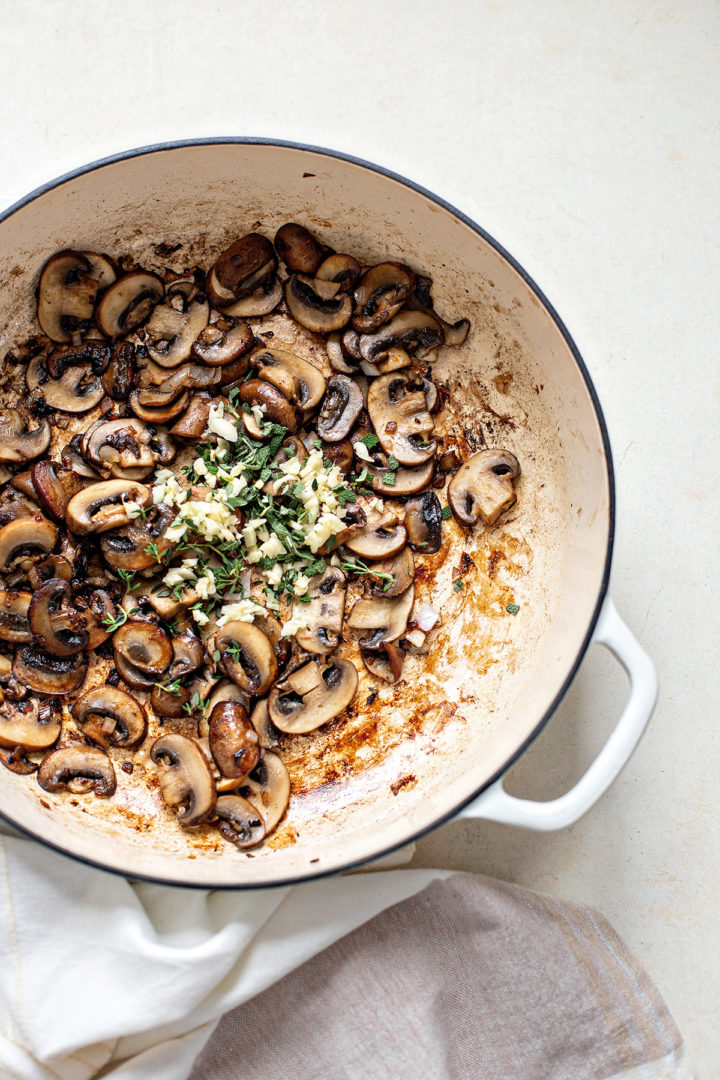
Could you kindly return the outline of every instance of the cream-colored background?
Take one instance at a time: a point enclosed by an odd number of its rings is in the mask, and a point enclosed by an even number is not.
[[[624,774],[598,807],[574,828],[547,837],[476,822],[450,824],[420,843],[415,861],[481,871],[595,905],[608,916],[648,968],[683,1030],[703,1080],[719,1075],[720,831],[717,680],[718,620],[718,270],[718,82],[720,15],[712,0],[676,4],[636,0],[523,0],[365,1],[310,0],[219,3],[85,0],[0,0],[3,152],[0,158],[0,201],[6,205],[43,181],[98,157],[154,141],[206,135],[258,135],[307,141],[364,156],[421,182],[469,213],[517,257],[556,305],[585,357],[603,402],[615,452],[619,499],[613,594],[620,610],[659,665],[661,700],[649,733]],[[592,654],[559,714],[511,776],[512,792],[544,798],[562,791],[588,761],[622,706],[624,682],[608,657]]]

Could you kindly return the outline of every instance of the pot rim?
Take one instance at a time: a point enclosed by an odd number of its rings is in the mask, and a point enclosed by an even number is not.
[[[99,159],[65,173],[39,186],[0,212],[0,223],[41,196],[78,177],[125,160],[170,150],[219,145],[245,145],[279,147],[342,160],[386,177],[424,196],[462,222],[496,250],[518,274],[535,295],[554,322],[568,346],[587,388],[601,433],[608,484],[608,536],[602,579],[595,607],[585,635],[574,661],[557,694],[532,731],[502,766],[473,793],[425,827],[369,856],[329,869],[318,869],[270,882],[216,883],[181,882],[171,879],[130,872],[74,852],[48,839],[19,823],[5,813],[0,813],[0,818],[23,834],[64,855],[86,865],[123,877],[156,885],[209,890],[249,890],[290,886],[341,874],[366,866],[414,842],[450,821],[511,768],[545,727],[573,682],[591,642],[608,589],[614,545],[616,510],[615,476],[608,429],[598,395],[586,365],[570,333],[552,304],[527,271],[494,237],[461,210],[421,185],[390,169],[351,154],[297,141],[262,137],[219,136],[160,142],[131,149]]]

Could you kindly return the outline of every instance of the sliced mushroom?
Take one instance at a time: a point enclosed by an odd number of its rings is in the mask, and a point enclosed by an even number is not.
[[[265,751],[256,769],[244,780],[244,786],[240,789],[241,795],[260,811],[265,822],[266,835],[273,831],[281,819],[288,805],[290,793],[290,779],[288,771],[281,758],[276,753]]]
[[[26,751],[20,746],[15,746],[11,748],[0,749],[0,761],[5,768],[18,775],[30,775],[38,770],[38,764],[27,757]]]
[[[285,299],[291,315],[299,324],[309,330],[321,333],[340,329],[349,322],[352,312],[352,300],[348,294],[340,293],[329,299],[324,299],[319,293],[314,279],[300,274],[293,274],[285,284]]]
[[[307,627],[297,632],[295,637],[299,646],[310,653],[324,655],[336,648],[339,644],[346,597],[346,577],[341,569],[328,565],[323,574],[313,577],[308,586],[308,594],[311,598],[310,603],[302,605],[302,613],[306,620]],[[292,614],[298,614],[301,604],[295,603]]]
[[[423,554],[428,554],[438,552],[441,545],[442,511],[438,497],[433,491],[429,491],[416,498],[409,501],[406,505],[405,525],[407,530],[409,543],[413,550]]]
[[[177,820],[182,826],[194,826],[205,822],[212,814],[216,799],[216,791],[213,777],[203,753],[195,742],[179,734],[165,734],[155,741],[150,752],[151,759],[158,767],[157,777],[163,799],[169,807],[178,809]]]
[[[89,690],[79,698],[73,707],[73,717],[82,733],[103,748],[114,746],[125,748],[131,748],[139,745],[145,737],[147,730],[147,719],[144,708],[133,696],[119,688],[107,685],[102,685]]]
[[[222,253],[207,275],[207,291],[213,306],[220,309],[227,308],[243,298],[249,297],[258,290],[268,285],[273,280],[277,264],[277,257],[269,240],[257,233],[250,233],[238,240]]]
[[[179,719],[188,716],[185,706],[190,702],[191,692],[189,687],[181,684],[169,675],[161,682],[156,682],[153,686],[150,702],[152,708],[156,715],[165,718]]]
[[[214,368],[190,362],[182,364],[178,368],[171,370],[161,367],[146,357],[142,357],[139,362],[139,388],[156,388],[163,396],[173,392],[178,394],[184,389],[204,389],[222,384],[224,368]]]
[[[28,619],[28,610],[33,594],[26,592],[1,589],[0,594],[0,640],[15,643],[29,643],[32,638],[32,633]]]
[[[326,342],[326,350],[329,362],[334,371],[342,374],[351,375],[356,374],[358,370],[358,362],[347,359],[341,344],[341,340],[342,336],[341,332],[337,331],[329,335]]]
[[[283,261],[290,272],[298,272],[304,274],[313,275],[323,262],[333,254],[332,249],[321,242],[303,226],[293,222],[289,222],[283,225],[275,234],[274,245],[279,256]]]
[[[164,368],[175,368],[188,359],[197,339],[207,326],[210,314],[209,303],[204,295],[192,295],[196,291],[192,282],[180,281],[168,286],[164,300],[155,306],[145,328],[147,353],[153,361]],[[188,285],[192,288],[182,288]]]
[[[361,649],[361,657],[366,668],[375,677],[392,684],[396,683],[401,679],[403,665],[406,654],[405,650],[393,643],[384,642],[379,650]]]
[[[209,743],[210,751],[217,767],[222,776],[233,779],[245,776],[256,767],[260,759],[259,738],[241,701],[222,701],[214,706],[209,719]]]
[[[98,304],[95,314],[97,326],[106,337],[113,339],[129,333],[141,326],[150,316],[154,308],[164,295],[164,284],[157,275],[144,271],[133,271],[116,280],[107,290]]]
[[[0,708],[0,746],[8,748],[20,746],[29,751],[38,751],[48,749],[57,741],[61,730],[61,713],[56,703],[31,699],[12,703],[5,701]]]
[[[210,394],[202,391],[192,395],[188,406],[183,416],[169,429],[172,436],[183,439],[200,439],[207,427],[211,404],[213,399]]]
[[[362,648],[377,648],[383,644],[394,641],[401,637],[405,632],[414,601],[414,586],[410,586],[405,592],[391,599],[371,598],[362,598],[357,601],[346,621],[346,625],[353,630],[373,630],[372,635],[358,642]]]
[[[358,681],[357,669],[351,661],[335,658],[322,665],[315,661],[311,661],[297,672],[293,673],[295,685],[310,687],[302,694],[292,687],[287,680],[276,685],[271,692],[268,701],[269,716],[278,729],[287,733],[298,734],[310,732],[338,716],[351,702],[357,689]]]
[[[74,794],[84,794],[92,791],[98,797],[111,797],[116,789],[116,777],[112,762],[104,751],[96,747],[75,745],[59,749],[49,754],[40,766],[37,775],[39,785],[48,792],[56,792],[65,787]]]
[[[386,467],[377,468],[372,465],[367,466],[371,476],[370,486],[376,492],[398,498],[413,494],[426,486],[431,480],[433,473],[433,458],[426,462],[413,467],[401,467],[394,471],[390,470]]]
[[[255,624],[236,621],[232,621],[227,623],[216,632],[208,646],[208,650],[211,654],[217,650],[220,654],[218,665],[241,689],[253,696],[264,696],[278,675],[278,665],[272,644],[266,635]]]
[[[45,459],[34,466],[32,472],[33,485],[44,508],[49,513],[58,521],[64,521],[67,504],[72,497],[84,488],[85,484],[83,478],[67,468],[49,459]]]
[[[241,299],[223,309],[223,314],[227,316],[243,318],[268,314],[276,308],[282,299],[283,295],[282,287],[277,280],[273,280],[252,294]],[[234,367],[242,362],[242,358],[227,367]]]
[[[19,473],[15,473],[11,478],[10,483],[13,488],[29,499],[32,499],[35,503],[39,502],[38,493],[32,479],[32,467]]]
[[[132,619],[124,623],[113,635],[113,645],[115,666],[125,682],[133,688],[142,689],[151,689],[171,664],[173,653],[170,638],[161,628],[153,623],[138,619]]]
[[[324,399],[320,408],[317,424],[318,435],[326,442],[337,442],[346,437],[355,423],[363,407],[363,396],[356,383],[346,375],[336,374],[328,381]]]
[[[315,408],[321,400],[325,392],[326,382],[322,373],[309,362],[288,351],[263,347],[252,354],[249,362],[258,368],[258,377],[274,385],[286,396],[294,400],[307,414]]]
[[[23,499],[18,499],[6,488],[3,497],[7,497],[7,501],[0,501],[0,528],[12,521],[22,517],[36,517],[38,514],[38,506],[32,505]]]
[[[337,283],[342,291],[349,292],[354,288],[361,275],[361,265],[351,256],[344,253],[331,254],[320,264],[315,272],[315,276],[317,280]]]
[[[174,679],[182,677],[195,671],[202,666],[205,660],[205,649],[200,639],[190,632],[185,632],[172,637],[173,658],[170,669],[170,677]]]
[[[250,716],[251,722],[258,736],[260,746],[264,749],[271,749],[277,746],[282,734],[275,726],[270,719],[268,708],[267,699],[263,698],[258,701]]]
[[[82,439],[83,454],[99,471],[108,477],[124,480],[141,480],[158,465],[171,463],[175,455],[175,448],[168,434],[158,432],[135,417],[128,418],[100,419],[87,430]]]
[[[297,409],[276,387],[260,379],[250,379],[241,386],[239,396],[242,402],[252,405],[265,405],[265,417],[268,421],[279,424],[288,429],[291,434],[296,434],[300,426],[300,420]]]
[[[252,348],[255,339],[252,331],[246,323],[238,319],[219,316],[202,330],[192,348],[192,354],[203,363],[212,366],[225,365],[236,362]]]
[[[61,462],[63,467],[67,468],[83,479],[100,480],[100,473],[83,458],[81,451],[82,435],[76,434],[71,440],[61,451]]]
[[[389,322],[399,311],[415,287],[415,275],[409,268],[401,264],[388,262],[379,264],[366,271],[360,280],[355,290],[355,313],[352,320],[353,326],[359,333],[368,333]]]
[[[359,358],[373,363],[380,359],[392,348],[398,347],[422,357],[443,344],[443,331],[438,321],[432,315],[419,311],[402,310],[389,322],[373,333],[363,334],[358,341]]]
[[[402,594],[413,584],[415,573],[412,553],[408,547],[404,547],[398,554],[391,558],[373,563],[372,572],[369,576],[371,583],[371,592],[377,596],[393,598]]]
[[[190,393],[186,390],[178,393],[175,389],[165,393],[156,390],[140,389],[131,393],[129,397],[129,406],[138,418],[150,424],[167,424],[184,412],[190,402]]]
[[[16,651],[12,666],[13,677],[24,686],[39,693],[49,696],[64,696],[79,688],[84,680],[87,670],[87,658],[83,653],[68,657],[57,657],[34,645],[22,645]]]
[[[218,828],[223,837],[242,850],[256,845],[262,841],[266,834],[266,826],[261,813],[253,804],[241,796],[234,794],[220,796],[215,803],[215,814],[220,820]]]
[[[127,401],[130,394],[137,380],[137,369],[134,346],[131,342],[120,341],[114,343],[111,349],[108,365],[102,373],[102,385],[107,395],[117,402]]]
[[[323,447],[323,454],[331,463],[337,467],[344,476],[348,475],[352,469],[354,457],[352,443],[347,439],[343,439],[339,441],[331,443]]]
[[[368,411],[380,443],[386,452],[393,455],[401,465],[410,466],[420,465],[434,455],[437,445],[433,437],[434,422],[428,410],[423,388],[414,384],[411,376],[403,371],[382,376],[372,382],[368,395]]]
[[[0,424],[0,462],[12,464],[29,462],[43,455],[48,449],[51,439],[51,428],[48,420],[44,419],[37,428],[26,431],[22,431],[22,423],[18,415],[11,421],[5,417]]]
[[[37,643],[54,656],[63,657],[72,656],[83,651],[88,645],[88,634],[83,616],[70,605],[71,591],[70,583],[62,579],[53,578],[43,584],[34,592],[28,611],[29,622]]]
[[[93,532],[100,533],[126,525],[132,520],[128,508],[128,503],[133,502],[146,509],[152,502],[152,493],[150,488],[135,481],[115,479],[89,485],[70,499],[66,508],[66,521],[69,529],[79,535],[86,535]],[[2,542],[2,531],[0,531],[0,549]]]
[[[0,528],[0,572],[7,572],[18,569],[25,570],[55,549],[58,538],[58,531],[55,525],[38,515],[18,517]]]
[[[463,464],[448,486],[448,501],[457,519],[465,525],[474,525],[480,518],[486,526],[493,525],[501,514],[515,504],[516,498],[513,481],[520,476],[520,465],[514,454],[504,449],[486,449],[475,454]]]
[[[407,533],[404,526],[393,512],[389,511],[374,516],[367,524],[351,534],[344,542],[347,548],[364,559],[378,560],[392,557],[404,547],[407,541]]]
[[[107,591],[100,589],[94,589],[88,597],[76,596],[75,605],[82,614],[88,635],[88,650],[93,651],[106,641],[110,635],[108,624],[117,619],[118,611],[116,604]]]
[[[87,326],[92,318],[98,292],[112,283],[115,274],[108,259],[89,253],[67,250],[53,255],[44,265],[41,272],[38,289],[38,320],[44,333],[54,342],[69,342],[74,332]]]

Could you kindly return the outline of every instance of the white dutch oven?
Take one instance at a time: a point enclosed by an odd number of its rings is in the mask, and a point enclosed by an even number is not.
[[[252,228],[271,236],[286,219],[300,221],[337,249],[350,251],[369,265],[391,256],[433,275],[437,309],[449,319],[469,316],[473,328],[464,347],[445,351],[434,372],[450,383],[455,433],[467,452],[484,442],[513,450],[523,465],[517,506],[497,528],[466,533],[450,521],[447,545],[418,591],[443,612],[443,624],[430,656],[407,663],[405,682],[372,695],[374,684],[364,672],[354,708],[324,731],[289,740],[283,752],[294,782],[289,815],[268,843],[249,854],[238,852],[209,829],[182,830],[163,806],[157,789],[138,769],[132,778],[118,770],[119,792],[111,801],[47,795],[31,780],[0,771],[0,813],[13,824],[67,854],[134,877],[202,887],[253,887],[302,880],[358,865],[398,847],[457,815],[486,818],[535,829],[559,829],[577,820],[608,788],[632,753],[651,715],[658,687],[652,665],[607,598],[614,525],[613,473],[606,425],[588,372],[564,325],[533,281],[493,239],[460,212],[405,179],[358,160],[314,148],[268,141],[222,139],[150,147],[96,163],[32,192],[0,218],[1,315],[7,344],[35,331],[33,294],[40,266],[53,251],[67,247],[130,255],[147,268],[207,266],[226,245]],[[501,777],[553,714],[591,643],[607,645],[630,675],[630,698],[609,740],[584,777],[565,796],[544,804],[513,798],[504,791]],[[464,550],[474,559],[460,595],[451,589],[451,568]],[[310,334],[293,345],[319,363],[323,351]],[[291,333],[281,316],[273,323],[278,339]],[[158,244],[183,247],[165,257]],[[510,600],[520,606],[515,616],[506,611]]]

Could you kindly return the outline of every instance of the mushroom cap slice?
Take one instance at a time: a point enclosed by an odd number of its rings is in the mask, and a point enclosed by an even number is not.
[[[401,679],[402,669],[406,653],[404,649],[390,642],[384,642],[380,649],[360,649],[363,662],[368,671],[374,676],[394,685]]]
[[[89,368],[82,366],[69,366],[59,377],[45,380],[38,388],[37,393],[41,394],[47,406],[55,410],[76,414],[88,412],[98,404],[106,394],[101,377],[93,374]]]
[[[426,486],[432,479],[434,465],[432,457],[420,465],[409,467],[400,467],[393,473],[394,483],[388,485],[386,478],[389,472],[388,468],[378,468],[373,465],[366,465],[371,476],[370,483],[373,491],[393,497],[400,498],[413,494]]]
[[[317,428],[320,438],[328,442],[338,442],[346,437],[355,423],[363,407],[363,397],[362,392],[354,380],[343,374],[337,374],[328,379],[325,395],[321,405],[317,422]]]
[[[46,750],[57,741],[61,730],[61,715],[56,703],[32,700],[11,703],[6,700],[0,707],[0,746],[9,747],[21,746],[28,751]]]
[[[219,651],[221,655],[218,665],[241,689],[252,696],[264,696],[278,675],[278,664],[271,641],[259,628],[251,623],[232,621],[222,626],[211,639],[212,643],[208,648],[209,652]]]
[[[41,503],[46,511],[52,515],[55,519],[64,522],[66,508],[69,499],[83,489],[85,485],[83,478],[68,468],[48,459],[36,463],[32,470],[32,482]]]
[[[185,292],[180,286],[189,283],[177,282],[167,288],[165,299],[154,308],[145,328],[148,355],[157,364],[166,368],[176,368],[190,357],[195,342],[207,326],[210,314],[210,306],[204,295],[189,299]]]
[[[431,314],[420,311],[402,310],[387,323],[374,332],[361,335],[358,344],[359,358],[373,363],[379,360],[392,348],[399,347],[410,353],[417,353],[421,358],[444,343],[443,330],[437,319]]]
[[[48,420],[44,419],[37,428],[23,432],[21,419],[17,415],[11,420],[5,416],[0,424],[0,462],[10,464],[29,462],[41,456],[47,451],[51,441],[52,431]]]
[[[237,361],[251,349],[255,340],[253,332],[247,324],[240,320],[220,315],[203,329],[192,346],[192,355],[205,364],[212,366],[225,365]]]
[[[372,595],[388,598],[393,598],[402,594],[413,584],[415,573],[412,551],[406,546],[396,555],[391,558],[376,562],[372,565],[372,573],[369,577]]]
[[[400,552],[407,542],[407,531],[393,512],[389,511],[374,517],[363,526],[344,539],[344,546],[364,559],[377,560],[389,558]]]
[[[360,278],[362,271],[361,267],[355,258],[345,253],[335,253],[325,258],[314,273],[317,280],[337,283],[342,291],[351,291],[355,286]]]
[[[179,396],[173,391],[166,395],[166,399],[164,403],[150,406],[142,404],[142,396],[146,391],[132,391],[128,398],[130,407],[137,417],[146,422],[153,424],[166,424],[180,416],[188,406],[190,399],[189,391],[184,391]]]
[[[433,436],[434,422],[427,408],[427,404],[422,387],[415,386],[410,375],[402,371],[378,377],[371,383],[368,394],[368,411],[380,443],[386,452],[393,455],[401,465],[413,466],[422,464],[435,454],[437,444]]]
[[[105,797],[112,796],[116,789],[116,777],[112,762],[104,751],[96,747],[76,745],[54,750],[41,764],[37,774],[38,783],[47,792],[56,792],[66,787],[77,795],[92,790],[96,796]]]
[[[170,638],[162,628],[151,622],[133,618],[124,623],[113,635],[113,645],[115,665],[122,678],[132,687],[140,689],[147,689],[154,685],[171,664],[173,652]]]
[[[307,413],[315,409],[325,393],[326,381],[323,375],[314,365],[289,351],[264,347],[252,353],[250,357],[250,363],[258,368],[258,377],[274,385],[288,397],[294,397],[295,402]],[[292,391],[289,395],[286,391],[286,386]]]
[[[192,740],[179,734],[165,734],[155,741],[150,752],[151,759],[158,767],[158,781],[164,801],[170,808],[178,808],[177,819],[182,826],[193,826],[205,822],[212,814],[216,799],[215,783],[207,762],[199,746]]]
[[[65,657],[75,655],[87,648],[89,637],[83,616],[70,606],[71,588],[68,582],[59,578],[52,578],[35,590],[28,611],[29,622],[37,643],[54,656]]]
[[[0,572],[6,572],[18,568],[25,568],[52,552],[56,546],[59,534],[56,526],[39,515],[17,517],[0,528]]]
[[[28,592],[1,589],[0,594],[0,640],[15,643],[29,643],[32,638],[32,633],[28,619],[28,609],[33,595]]]
[[[350,704],[357,690],[358,674],[354,664],[348,660],[333,658],[321,666],[317,661],[313,660],[274,687],[269,696],[268,707],[270,719],[280,731],[292,734],[303,734],[314,730],[336,717]],[[294,683],[300,689],[293,689]]]
[[[96,309],[95,316],[97,326],[105,336],[112,339],[129,333],[141,326],[150,316],[154,308],[164,295],[164,286],[162,280],[156,275],[146,271],[133,271],[117,279],[105,292]]]
[[[221,775],[232,779],[245,776],[255,768],[260,758],[259,737],[249,718],[244,705],[239,701],[226,701],[217,702],[210,715],[208,732],[210,752]]]
[[[200,439],[206,429],[213,397],[205,391],[201,391],[192,395],[184,415],[171,427],[169,432],[173,437],[183,439]]]
[[[221,309],[227,308],[239,300],[248,297],[271,282],[277,267],[277,257],[270,241],[259,233],[248,233],[223,251],[207,275],[207,293],[214,307]]]
[[[63,696],[77,690],[84,680],[87,670],[87,657],[82,653],[67,657],[57,657],[34,645],[21,645],[16,652],[12,665],[12,673],[14,678],[29,689],[48,696]]]
[[[324,299],[320,294],[313,279],[301,274],[293,274],[285,284],[285,299],[291,315],[300,325],[312,331],[320,333],[337,330],[345,326],[351,318],[353,305],[350,296],[345,293],[340,293],[329,299]]]
[[[266,827],[262,815],[256,807],[246,799],[236,794],[219,796],[215,805],[215,814],[220,819],[218,828],[223,837],[240,849],[244,849],[254,846],[263,840],[266,834]]]
[[[167,529],[176,517],[176,510],[164,504],[160,504],[149,509],[144,519],[136,518],[123,527],[102,533],[100,544],[105,561],[116,570],[136,571],[145,576],[152,576],[158,572],[159,566],[158,561],[171,546],[165,535]],[[157,557],[150,546],[152,543],[157,550]]]
[[[261,812],[265,822],[267,835],[274,830],[284,814],[288,804],[290,795],[290,779],[288,771],[283,761],[276,753],[265,750],[257,767],[245,780],[240,792],[254,806]]]
[[[363,274],[355,290],[355,313],[352,320],[353,326],[359,333],[368,333],[389,322],[399,311],[415,287],[415,274],[407,267],[401,264],[386,262],[372,267]]]
[[[70,342],[73,332],[87,325],[92,318],[96,299],[101,286],[101,280],[107,281],[107,272],[99,272],[99,265],[92,264],[87,254],[78,251],[66,250],[57,253],[47,260],[41,271],[38,288],[38,320],[44,333],[55,342]]]
[[[86,535],[93,532],[100,533],[126,525],[132,520],[127,508],[128,502],[135,502],[144,508],[152,503],[152,490],[138,481],[115,479],[91,484],[75,495],[69,500],[66,510],[66,521],[69,529],[79,535]],[[0,545],[2,537],[0,530]]]
[[[299,646],[310,653],[323,655],[335,649],[339,645],[346,597],[346,577],[341,569],[328,565],[323,574],[312,578],[308,586],[308,594],[311,598],[310,603],[301,605],[297,602],[293,607],[293,614],[299,614],[301,610],[308,624],[305,629],[297,631],[295,637]]]
[[[313,275],[326,258],[333,254],[332,249],[318,240],[310,231],[300,224],[293,222],[288,222],[279,228],[274,237],[275,249],[289,271]]]
[[[241,385],[239,394],[240,400],[244,403],[252,405],[265,405],[265,417],[268,421],[282,425],[292,434],[296,434],[300,426],[300,419],[297,408],[274,386],[264,380],[253,378]]]
[[[158,432],[136,417],[106,419],[102,418],[90,426],[83,436],[81,444],[83,454],[104,476],[124,480],[142,480],[159,464],[168,464],[173,460],[176,451],[172,440],[166,433]]]
[[[352,630],[371,630],[374,632],[369,637],[359,641],[361,648],[376,648],[385,643],[397,640],[405,632],[414,601],[414,586],[410,586],[405,592],[391,599],[377,598],[362,598],[357,601],[346,621],[346,625]]]
[[[79,698],[73,707],[73,717],[83,734],[105,749],[109,745],[130,748],[139,745],[145,737],[147,730],[147,718],[143,706],[131,695],[120,688],[107,685],[102,685],[89,690]]]
[[[173,658],[170,670],[170,677],[177,678],[192,673],[203,665],[205,658],[205,650],[203,644],[198,637],[188,631],[172,636],[172,642]]]
[[[263,698],[258,701],[250,716],[250,720],[258,735],[259,745],[264,749],[271,749],[277,746],[281,735],[270,720],[267,699]]]
[[[430,554],[439,551],[441,544],[442,522],[442,511],[438,497],[434,491],[428,491],[418,497],[408,501],[406,507],[405,526],[407,530],[409,543],[413,550],[423,554]]]
[[[131,391],[136,383],[138,374],[137,369],[135,346],[131,342],[125,341],[117,341],[111,346],[109,363],[102,374],[102,384],[106,394],[114,400],[120,402],[127,401]]]
[[[520,465],[515,455],[505,449],[486,449],[475,454],[463,464],[448,486],[448,501],[456,518],[466,525],[473,525],[480,519],[488,526],[493,525],[501,514],[516,503],[514,480],[520,476]]]
[[[283,293],[282,287],[277,280],[274,280],[256,292],[240,299],[223,309],[223,315],[243,318],[268,314],[275,309],[282,299]],[[241,377],[235,374],[234,378]]]

